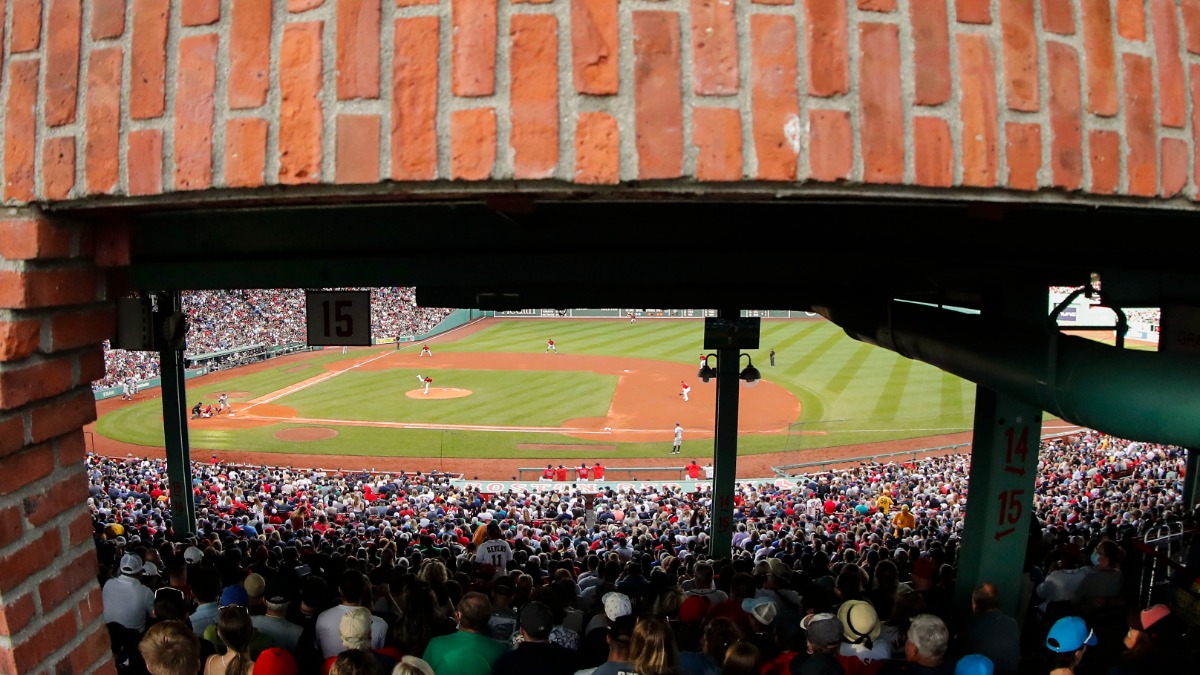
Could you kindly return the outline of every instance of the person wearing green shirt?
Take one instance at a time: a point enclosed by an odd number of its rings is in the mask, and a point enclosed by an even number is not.
[[[487,634],[491,612],[491,603],[486,595],[476,592],[465,593],[457,606],[455,616],[460,629],[454,634],[432,638],[426,649],[423,658],[433,669],[437,675],[489,675],[493,664],[508,648],[507,644],[491,639]]]

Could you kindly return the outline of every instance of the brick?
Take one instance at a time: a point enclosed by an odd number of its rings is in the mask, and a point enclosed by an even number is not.
[[[79,76],[80,46],[82,35],[82,13],[81,0],[51,0],[48,23],[55,28],[47,33],[45,88],[44,96],[45,100],[44,112],[46,125],[53,127],[69,124],[76,119],[77,95]]]
[[[960,110],[962,126],[962,141],[963,185],[979,187],[990,187],[996,185],[997,173],[997,98],[994,63],[990,44],[986,35],[974,34],[959,34],[957,40],[961,88]]]
[[[884,12],[893,12],[896,8],[896,4],[895,0],[857,0],[858,9],[865,11]]]
[[[758,164],[758,179],[795,181],[802,129],[799,117],[796,63],[796,27],[792,16],[756,14],[751,16],[752,130]]]
[[[39,584],[38,592],[43,607],[56,607],[72,594],[94,581],[98,564],[95,548],[87,549],[68,563],[56,562],[57,575]],[[83,508],[79,502],[67,506],[77,509]],[[79,481],[86,487],[86,479],[79,475]],[[86,488],[83,496],[86,500]]]
[[[122,52],[119,46],[91,51],[88,64],[86,109],[87,113],[87,133],[84,150],[85,176],[85,191],[90,194],[108,194],[115,190],[119,177],[119,148]]]
[[[70,256],[72,229],[59,225],[45,218],[15,218],[10,220],[0,220],[0,255],[10,260],[25,260],[37,258],[65,258]]]
[[[847,21],[845,3],[825,0],[805,0],[807,36],[808,93],[815,96],[828,97],[846,93],[849,88],[849,79]]]
[[[71,640],[77,633],[77,621],[73,611],[68,611],[50,621],[42,623],[34,634],[13,647],[12,656],[18,672],[33,672],[35,666],[40,663],[45,656],[53,652]]]
[[[618,94],[619,80],[618,63],[619,41],[618,0],[571,0],[572,57],[573,75],[575,91],[582,94],[609,95]]]
[[[727,95],[736,94],[739,88],[737,28],[734,3],[723,0],[691,0],[691,24],[693,83],[695,93],[702,95]]]
[[[0,321],[0,362],[23,360],[31,354],[38,348],[40,339],[41,322],[37,320],[20,320],[18,321]],[[0,423],[0,431],[9,432],[20,429],[20,424],[13,424],[10,419],[7,423]]]
[[[620,180],[619,169],[620,163],[619,130],[616,119],[610,114],[602,112],[586,112],[579,115],[576,126],[575,141],[575,161],[574,182],[580,184],[617,184]]]
[[[1083,170],[1082,122],[1081,114],[1082,108],[1080,89],[1080,65],[1074,48],[1058,42],[1046,42],[1049,80],[1049,99],[1051,139],[1050,154],[1051,182],[1054,187],[1077,190],[1082,186]]]
[[[181,38],[179,45],[179,65],[177,74],[174,137],[175,164],[174,183],[176,190],[197,190],[212,186],[214,106],[219,35],[205,34]]]
[[[161,131],[154,129],[130,131],[127,136],[127,153],[128,193],[132,196],[158,194],[162,192],[162,180],[163,140]]]
[[[951,93],[949,34],[946,3],[942,0],[910,0],[910,19],[912,30],[915,93],[914,102],[918,105],[939,105],[949,100]]]
[[[69,545],[73,547],[92,539],[94,533],[91,515],[88,511],[82,511],[73,518],[66,527],[69,534]]]
[[[266,120],[255,118],[235,118],[227,121],[225,136],[224,186],[233,187],[257,187],[263,185],[265,176],[268,124]]]
[[[472,97],[491,96],[495,90],[495,75],[497,28],[497,0],[452,0],[452,91],[455,96]]]
[[[682,175],[683,145],[683,118],[679,15],[674,12],[638,11],[633,13],[636,140],[639,179],[674,178]]]
[[[13,409],[34,401],[50,397],[65,391],[71,387],[72,375],[72,360],[67,357],[60,357],[21,367],[0,367],[0,409]]]
[[[693,110],[693,126],[692,141],[696,148],[696,178],[701,181],[739,181],[743,176],[743,165],[741,115],[739,109],[727,108],[698,107]]]
[[[1040,106],[1039,95],[1038,44],[1034,16],[1034,0],[1005,0],[1000,7],[1006,99],[1007,106],[1014,111],[1037,112]]]
[[[87,627],[94,621],[103,616],[102,593],[100,586],[96,585],[81,599],[77,605],[77,609],[80,615],[80,622],[81,626]],[[98,633],[107,634],[102,628]]]
[[[35,142],[37,126],[36,111],[38,92],[39,60],[11,61],[8,73],[8,94],[4,124],[4,199],[12,201],[30,201],[34,200],[35,176],[35,156],[37,149]]]
[[[75,182],[75,166],[76,157],[74,137],[48,138],[43,145],[42,159],[43,165],[43,196],[49,200],[60,200],[68,198]]]
[[[1073,35],[1075,31],[1073,4],[1070,0],[1041,0],[1043,27],[1046,31],[1061,35]]]
[[[260,107],[266,103],[270,80],[271,28],[273,3],[256,0],[234,0],[230,14],[229,47],[228,104],[231,109],[248,109]]]
[[[809,158],[811,178],[820,181],[835,181],[849,178],[853,167],[854,149],[853,131],[849,112],[833,110],[812,110],[809,114]]]
[[[209,25],[217,22],[220,17],[220,0],[182,0],[180,15],[182,26],[196,26]]]
[[[1117,72],[1112,34],[1112,18],[1108,0],[1082,0],[1081,8],[1084,39],[1085,61],[1087,65],[1087,108],[1090,113],[1101,116],[1112,116],[1117,114],[1119,105],[1116,78]]]
[[[1125,39],[1139,41],[1145,41],[1146,36],[1145,25],[1145,15],[1144,0],[1116,0],[1117,24],[1118,34]]]
[[[1126,194],[1149,197],[1157,194],[1157,147],[1151,62],[1149,58],[1133,54],[1122,54],[1125,86],[1125,140],[1128,148],[1126,156]]]
[[[5,602],[0,608],[0,635],[7,636],[12,636],[17,634],[27,626],[35,614],[36,610],[32,594],[26,594],[14,600]]]
[[[59,437],[55,441],[58,457],[58,466],[66,468],[71,468],[77,465],[82,465],[86,456],[87,450],[82,430],[74,433],[69,433]],[[100,360],[103,360],[102,351]]]
[[[335,183],[344,184],[379,182],[379,171],[380,119],[378,115],[339,115],[336,122],[335,153]]]
[[[336,6],[337,28],[336,50],[337,96],[338,100],[367,99],[378,99],[380,95],[380,50],[381,0],[338,0]]]
[[[4,457],[4,471],[0,473],[0,495],[6,495],[48,476],[54,470],[55,464],[52,448],[49,444],[43,444],[24,448],[19,452]]]
[[[21,537],[23,530],[22,518],[19,510],[15,507],[9,507],[0,509],[0,548],[4,548]],[[3,623],[3,616],[4,612],[0,610],[0,623]],[[5,634],[1,630],[0,634]]]
[[[513,177],[535,179],[552,177],[557,167],[559,152],[558,61],[558,21],[553,15],[513,15],[510,20],[510,112],[512,128],[510,142],[513,153]]]
[[[959,23],[978,24],[991,24],[990,5],[990,0],[955,0],[956,14],[956,18]]]
[[[1180,7],[1184,24],[1187,51],[1192,54],[1200,54],[1200,0],[1182,0]]]
[[[0,417],[0,456],[4,456],[13,452],[22,447],[25,441],[24,424],[22,417],[19,415],[14,415],[5,419]]]
[[[63,674],[88,672],[92,665],[101,659],[111,660],[111,647],[108,633],[102,625],[97,625],[94,630],[90,631],[84,641],[69,652],[55,667],[54,672]]]
[[[74,386],[87,385],[104,377],[105,373],[104,352],[101,344],[95,344],[81,350],[76,356],[78,367],[76,374],[72,382]]]
[[[1188,182],[1188,150],[1186,140],[1172,138],[1164,138],[1161,142],[1162,184],[1160,196],[1167,198],[1173,197],[1182,193]]]
[[[93,0],[91,35],[92,39],[97,40],[119,37],[124,33],[125,25],[125,13],[126,9],[125,0]]]
[[[52,492],[44,491],[31,494],[22,500],[22,507],[26,518],[33,528],[41,528],[60,514],[83,508],[82,504],[88,497],[88,482],[86,476],[80,471],[53,488]],[[92,565],[93,575],[96,568],[94,559]],[[67,592],[73,592],[74,587]],[[44,599],[43,606],[47,606]]]
[[[491,175],[496,156],[496,114],[493,108],[481,108],[452,111],[450,119],[451,145],[451,178],[457,180],[487,180]]]
[[[860,63],[860,95],[861,151],[863,159],[863,181],[867,183],[899,184],[904,180],[904,125],[900,75],[900,51],[898,25],[864,23],[859,26]]]
[[[285,28],[279,58],[281,100],[279,128],[279,182],[285,184],[315,183],[320,180],[322,136],[322,106],[320,97],[322,88],[322,22],[289,23]]]
[[[18,53],[36,51],[41,45],[40,39],[41,31],[42,0],[10,0],[12,8],[12,24],[10,42],[10,49],[12,53]]]
[[[1185,125],[1187,117],[1187,86],[1185,81],[1183,64],[1180,54],[1180,39],[1175,0],[1151,0],[1151,7],[1158,79],[1158,93],[1160,122],[1163,126],[1181,128]]]
[[[165,111],[165,77],[169,11],[169,0],[133,0],[131,58],[131,73],[129,111],[132,119],[149,119],[161,117]]]
[[[96,420],[95,400],[88,387],[35,408],[31,414],[31,432],[32,442],[36,443],[80,429],[83,425]]]
[[[319,7],[323,4],[324,0],[287,0],[287,10],[291,13],[298,13],[308,11]]]
[[[61,550],[58,531],[54,530],[47,532],[28,544],[0,559],[0,592],[6,593],[37,571],[50,566]]]
[[[1036,123],[1006,123],[1006,155],[1008,166],[1008,176],[1007,185],[1010,189],[1033,191],[1038,189],[1039,182],[1038,173],[1041,167],[1042,147],[1040,128]]]
[[[437,177],[438,163],[437,114],[438,109],[439,27],[440,18],[434,16],[398,19],[395,23],[393,67],[391,137],[392,178],[398,180],[431,180]]]

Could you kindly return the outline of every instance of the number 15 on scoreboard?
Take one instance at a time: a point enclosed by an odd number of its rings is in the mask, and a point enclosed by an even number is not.
[[[371,346],[370,305],[370,291],[326,291],[326,292],[306,292],[307,344],[311,346]]]

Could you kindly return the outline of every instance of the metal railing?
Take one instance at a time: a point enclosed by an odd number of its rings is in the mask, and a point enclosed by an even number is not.
[[[865,456],[819,460],[811,462],[772,466],[772,469],[778,477],[792,477],[791,471],[798,469],[806,469],[814,467],[820,467],[820,472],[825,472],[829,466],[834,465],[850,464],[868,461],[874,461],[901,456],[908,457],[915,461],[922,455],[948,451],[958,454],[959,448],[970,447],[971,443],[960,443],[956,444]]]
[[[637,467],[614,467],[604,466],[605,479],[624,477],[630,480],[634,479],[635,472],[675,472],[681,480],[685,478],[687,466],[674,467],[670,466],[663,467],[659,466]],[[534,474],[534,480],[539,479],[546,468],[540,467],[523,467],[518,469],[518,476],[523,482],[527,472]],[[573,467],[568,467],[568,479],[566,483],[576,482],[576,475]],[[614,472],[622,473],[624,476],[612,476]]]

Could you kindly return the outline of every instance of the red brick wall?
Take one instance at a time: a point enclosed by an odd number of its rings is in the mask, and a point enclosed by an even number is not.
[[[1041,193],[1050,200],[1074,192],[1168,199],[1196,197],[1194,94],[1200,86],[1200,0],[666,0],[654,3],[613,0],[197,0],[0,0],[10,28],[0,66],[0,102],[4,111],[1,197],[5,203],[295,184],[374,184],[384,181],[487,180],[554,180],[606,191],[608,185],[651,179],[677,183],[771,181],[773,189],[799,191],[833,182],[870,189],[966,187]]]
[[[85,447],[82,426],[96,417],[90,382],[104,373],[100,342],[112,332],[112,313],[106,303],[103,276],[93,264],[96,246],[91,228],[52,221],[29,209],[9,209],[0,216],[0,673],[83,673],[97,667],[112,673],[102,609],[90,515],[84,504],[89,492],[83,469]]]

